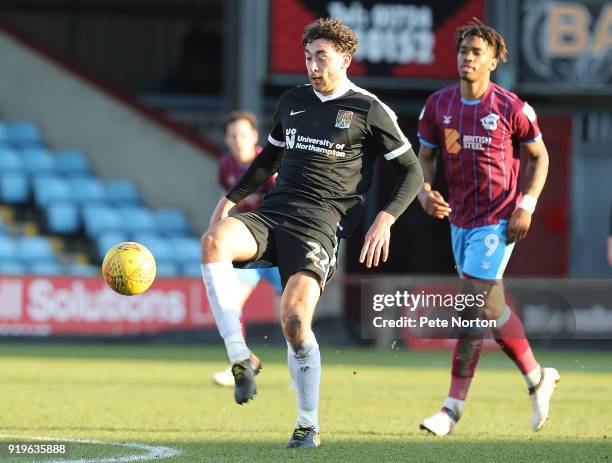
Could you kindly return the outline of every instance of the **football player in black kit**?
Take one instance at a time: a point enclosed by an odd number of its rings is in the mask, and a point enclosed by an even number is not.
[[[208,230],[202,239],[202,271],[209,302],[229,357],[235,379],[234,400],[242,405],[256,394],[255,377],[262,365],[247,347],[241,330],[239,306],[233,291],[237,281],[233,266],[277,265],[284,289],[281,302],[281,323],[288,347],[288,365],[298,396],[298,415],[288,448],[320,446],[318,408],[321,365],[319,347],[311,327],[315,306],[326,283],[335,271],[338,237],[348,237],[359,222],[366,192],[371,184],[374,162],[379,157],[395,165],[399,173],[392,196],[376,217],[366,235],[359,259],[369,268],[388,258],[391,226],[413,200],[423,184],[422,171],[411,145],[399,128],[395,113],[374,95],[354,85],[347,77],[347,71],[357,47],[357,38],[353,31],[337,20],[319,19],[305,28],[303,38],[306,66],[310,83],[287,90],[279,99],[267,144],[235,187],[222,197],[213,212]],[[264,197],[260,208],[255,211],[228,216],[229,210],[278,171],[277,183]]]

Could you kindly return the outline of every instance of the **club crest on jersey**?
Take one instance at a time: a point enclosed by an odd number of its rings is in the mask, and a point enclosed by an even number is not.
[[[349,128],[352,121],[353,113],[352,111],[339,110],[337,114],[336,120],[335,127],[338,128],[342,129]]]
[[[489,130],[496,130],[497,128],[497,120],[499,120],[500,116],[492,113],[480,119],[481,122],[484,129]]]

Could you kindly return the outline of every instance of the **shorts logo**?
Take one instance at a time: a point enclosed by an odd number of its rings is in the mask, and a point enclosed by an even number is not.
[[[484,129],[489,130],[496,130],[498,126],[497,127],[497,122],[500,118],[500,116],[492,113],[480,119],[482,125]]]
[[[339,110],[337,114],[336,120],[335,127],[338,128],[342,129],[349,128],[352,121],[353,113],[352,111]]]
[[[495,234],[491,234],[487,235],[484,239],[484,243],[486,248],[487,248],[486,256],[488,257],[492,256],[495,252],[499,245],[499,237]]]
[[[307,253],[306,258],[311,260],[315,266],[321,270],[325,273],[327,272],[329,263],[329,256],[325,249],[321,247],[318,243],[311,241],[307,241],[307,244],[313,249]]]
[[[445,139],[445,143],[446,149],[449,154],[457,154],[461,150],[461,146],[458,142],[459,138],[459,133],[454,129],[445,128],[444,131]]]

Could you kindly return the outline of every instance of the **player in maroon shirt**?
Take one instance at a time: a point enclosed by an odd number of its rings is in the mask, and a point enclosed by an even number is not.
[[[219,182],[225,192],[230,191],[242,177],[254,159],[261,151],[261,147],[257,146],[258,137],[257,124],[254,114],[244,111],[238,111],[230,114],[224,125],[225,137],[225,143],[229,150],[220,160],[219,169]],[[273,176],[257,191],[248,196],[236,205],[237,211],[242,212],[253,211],[260,206],[263,194],[271,188],[274,184],[276,176]]]
[[[231,190],[242,177],[254,159],[261,152],[261,147],[257,146],[258,137],[257,122],[254,114],[244,111],[238,111],[230,114],[224,124],[225,138],[225,143],[230,151],[220,159],[219,170],[219,182],[225,192]],[[275,289],[279,295],[282,291],[279,272],[277,267],[270,268],[248,269],[236,269],[241,287],[234,289],[240,293],[239,302],[241,308],[262,279],[267,280]],[[246,197],[236,205],[232,213],[253,211],[259,207],[264,193],[274,185],[276,175],[268,180],[260,189]],[[233,387],[235,382],[230,367],[213,375],[212,381],[220,386]]]
[[[550,400],[560,374],[553,368],[541,368],[532,352],[520,320],[505,304],[502,277],[515,243],[527,235],[537,200],[545,183],[548,167],[548,156],[533,108],[512,93],[490,81],[490,75],[501,61],[506,61],[506,48],[504,40],[494,29],[477,21],[458,28],[456,42],[459,83],[442,89],[429,97],[419,117],[420,160],[426,180],[418,199],[426,212],[439,219],[450,218],[453,253],[458,271],[468,291],[486,295],[484,307],[472,311],[472,316],[497,321],[493,331],[496,341],[521,371],[527,384],[532,404],[532,429],[538,431],[548,419]],[[452,362],[450,393],[441,411],[422,421],[420,427],[441,436],[451,433],[462,414],[464,403],[482,348],[482,329],[459,331]],[[435,158],[439,152],[442,156],[449,192],[447,201],[439,192],[432,189],[435,172]],[[521,151],[526,153],[528,160],[522,192],[518,183]]]

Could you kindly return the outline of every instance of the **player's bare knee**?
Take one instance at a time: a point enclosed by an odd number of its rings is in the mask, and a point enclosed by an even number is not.
[[[201,239],[202,261],[205,262],[213,262],[217,261],[221,259],[222,253],[223,240],[219,233],[214,229],[211,231],[209,231],[204,234]]]
[[[494,306],[485,306],[484,311],[484,318],[487,320],[497,320],[502,314],[504,309],[500,307]]]

